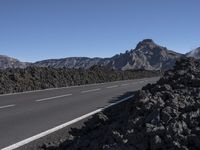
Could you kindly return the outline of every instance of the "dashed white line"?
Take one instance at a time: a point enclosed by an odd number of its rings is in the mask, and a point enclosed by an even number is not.
[[[81,93],[85,93],[97,91],[102,90],[99,88],[97,89],[93,89],[85,91],[81,91]]]
[[[118,85],[116,85],[112,86],[106,87],[107,89],[114,88],[118,87]]]
[[[11,107],[12,107],[16,106],[13,104],[12,105],[0,106],[0,109]]]
[[[53,97],[45,98],[37,100],[35,101],[38,102],[44,101],[48,100],[60,98],[70,96],[73,94],[65,94],[67,95],[62,95]]]
[[[132,79],[128,80],[120,80],[111,82],[97,83],[90,84],[80,85],[70,86],[62,87],[54,88],[50,88],[39,90],[26,91],[22,92],[12,93],[5,94],[1,94],[0,97],[14,95],[19,95],[21,94],[32,93],[46,91],[54,90],[65,89],[72,88],[83,87],[87,87],[91,86],[100,85],[111,83],[118,83],[127,81],[138,80],[136,79]]]
[[[128,84],[121,84],[121,86],[128,86],[130,84],[126,83]]]
[[[133,97],[133,95],[130,96],[119,101],[115,103],[109,104],[111,105],[106,106],[103,108],[101,108],[86,114],[80,117],[74,119],[70,121],[53,128],[43,132],[31,137],[19,142],[4,148],[1,150],[13,150],[18,148],[22,146],[38,139],[55,132],[66,127],[75,123],[89,117],[90,116],[91,116],[100,112],[112,106],[120,103],[129,99]]]

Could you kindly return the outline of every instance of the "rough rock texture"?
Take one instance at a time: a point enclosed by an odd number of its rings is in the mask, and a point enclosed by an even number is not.
[[[138,78],[146,77],[159,76],[159,72],[152,71],[138,70],[122,71],[112,70],[108,68],[96,66],[94,66],[89,69],[86,70],[82,69],[63,69],[47,68],[41,67],[43,68],[35,67],[28,67],[24,69],[16,68],[17,69],[12,69],[0,70],[0,94],[11,93],[16,92],[20,92],[32,90],[36,90],[50,88],[64,87],[68,86],[88,84],[97,83],[107,82],[120,80],[124,80]]]
[[[40,61],[33,63],[32,66],[42,67],[46,67],[61,68],[65,67],[66,68],[77,68],[75,69],[82,68],[87,69],[93,66],[94,65],[99,65],[103,66],[107,65],[110,60],[108,59],[110,58],[96,58],[80,57],[70,57],[68,58],[56,59],[52,59]]]
[[[135,69],[156,70],[165,70],[172,69],[177,59],[181,57],[192,57],[196,59],[200,59],[200,47],[188,53],[184,54],[180,54],[161,46],[157,44],[151,39],[146,39],[140,42],[139,42],[135,48],[135,49],[128,50],[124,53],[118,54],[112,57],[108,58],[101,58],[95,57],[97,58],[79,57],[71,57],[59,59],[50,59],[34,62],[36,63],[28,63],[20,62],[19,60],[5,56],[0,55],[0,69],[11,68],[23,68],[29,66],[38,67],[42,67],[65,68],[77,68],[75,69],[81,68],[88,69],[93,66],[95,65],[102,66],[106,66],[114,69],[123,70]]]
[[[194,57],[196,59],[200,59],[200,47],[197,48],[186,54],[187,57]]]
[[[24,68],[29,64],[27,63],[21,62],[18,60],[17,59],[2,55],[0,55],[0,69],[13,68]]]
[[[110,63],[107,65],[115,69],[120,69],[124,70],[129,69],[136,69],[155,70],[165,70],[172,69],[176,61],[176,59],[182,56],[181,54],[171,51],[164,47],[157,45],[153,40],[149,39],[146,39],[138,43],[135,49],[126,52],[126,53],[114,56],[113,58],[112,56]]]
[[[85,127],[80,130],[76,129],[72,129],[71,135],[69,139],[59,144],[51,143],[43,145],[42,149],[46,149],[50,150],[54,149],[65,150],[199,150],[200,148],[200,63],[193,59],[189,59],[183,58],[177,62],[174,70],[167,71],[161,79],[157,83],[152,85],[150,84],[146,86],[141,90],[137,92],[134,98],[108,109],[103,112],[96,115],[91,119],[85,123]]]

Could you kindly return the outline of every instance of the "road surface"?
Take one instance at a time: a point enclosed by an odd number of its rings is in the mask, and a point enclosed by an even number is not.
[[[100,108],[108,105],[114,100],[120,100],[120,96],[128,92],[135,91],[141,88],[148,83],[153,83],[160,78],[154,77],[156,78],[135,79],[137,80],[120,81],[101,84],[96,84],[84,86],[79,86],[64,88],[53,89],[38,91],[28,92],[15,94],[5,95],[0,95],[0,149],[4,148],[11,145],[57,126]]]

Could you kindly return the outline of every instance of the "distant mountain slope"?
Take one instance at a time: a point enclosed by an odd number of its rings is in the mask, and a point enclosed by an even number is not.
[[[91,67],[92,66],[96,65],[100,65],[104,66],[108,64],[109,60],[110,59],[104,58],[106,59],[102,58],[95,58],[79,57],[68,57],[70,58],[55,59],[51,59],[47,60],[39,61],[31,65],[35,66],[40,67],[45,67],[62,68],[64,67],[69,68],[83,68],[87,69]]]
[[[149,39],[145,39],[137,44],[136,48],[121,54],[116,55],[110,58],[99,58],[77,57],[71,57],[59,59],[52,59],[44,60],[29,64],[28,63],[20,62],[19,60],[5,56],[0,56],[0,68],[23,68],[27,66],[45,67],[60,68],[82,68],[87,69],[95,65],[104,66],[115,69],[122,70],[135,69],[158,70],[165,70],[170,69],[174,66],[176,59],[181,57],[182,56],[186,56],[170,50],[155,43],[153,40]],[[188,56],[200,58],[200,48],[187,54],[185,55]]]
[[[106,66],[110,67],[114,69],[124,70],[131,69],[136,69],[157,70],[165,70],[173,67],[174,64],[177,58],[178,58],[183,55],[178,53],[171,51],[164,47],[158,45],[153,42],[153,40],[149,39],[145,39],[137,44],[136,48],[125,53],[118,55],[116,55],[110,58],[96,58],[78,57],[74,57],[59,59],[51,59],[47,60],[39,61],[33,64],[33,66],[45,67],[64,68],[62,67],[71,68],[89,68],[94,65],[99,65]]]
[[[200,59],[200,47],[199,47],[195,49],[186,54],[187,57],[194,57],[196,59]]]
[[[154,41],[150,39],[145,39],[137,44],[136,48],[127,52],[123,54],[117,55],[113,57],[108,65],[113,67],[115,69],[120,69],[124,70],[131,69],[137,69],[156,70],[166,70],[171,68],[174,66],[176,59],[182,56],[182,54],[177,53],[166,48],[158,45],[154,43]]]
[[[2,55],[0,55],[0,69],[13,68],[25,68],[28,64],[29,63],[21,62],[18,60],[17,59]]]

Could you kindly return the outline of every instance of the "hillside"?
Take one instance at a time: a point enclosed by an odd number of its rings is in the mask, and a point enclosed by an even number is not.
[[[131,50],[124,53],[118,54],[110,58],[94,58],[78,57],[74,57],[59,59],[54,59],[39,61],[31,65],[41,67],[45,67],[64,68],[62,67],[71,68],[86,68],[86,69],[94,65],[108,66],[108,67],[119,70],[139,69],[152,70],[166,70],[172,68],[177,58],[181,57],[182,55],[173,51],[171,51],[164,47],[160,46],[150,39],[145,39],[137,44],[136,48]]]
[[[42,146],[41,149],[50,150],[95,150],[157,150],[199,150],[200,144],[200,94],[200,63],[193,59],[187,59],[185,58],[178,61],[175,66],[174,70],[167,71],[161,79],[155,84],[149,84],[135,94],[134,98],[119,104],[93,116],[90,120],[87,121],[82,129],[73,129],[67,139],[68,140],[59,139],[60,143],[55,143],[50,141]]]
[[[18,60],[17,59],[2,55],[0,55],[0,69],[13,68],[24,68],[29,64],[27,63],[21,62]]]
[[[118,70],[142,69],[149,70],[167,70],[173,68],[174,65],[177,58],[184,57],[185,55],[177,53],[171,50],[169,50],[165,47],[163,47],[155,43],[153,40],[149,39],[142,40],[144,41],[139,42],[135,48],[125,52],[125,53],[118,54],[112,57],[108,58],[97,58],[99,57],[94,58],[82,57],[70,57],[59,59],[50,59],[38,61],[34,63],[25,63],[13,58],[2,56],[0,58],[0,69],[11,68],[23,68],[28,66],[39,67],[65,68],[76,68],[74,69],[82,68],[87,69],[95,65],[102,66],[104,66]],[[197,57],[197,51],[186,54],[186,56]]]
[[[186,54],[187,57],[192,57],[196,59],[200,59],[200,47],[199,47],[195,49]]]
[[[176,59],[181,57],[182,55],[173,51],[167,49],[167,48],[160,46],[150,39],[146,39],[138,43],[135,49],[126,52],[126,53],[112,57],[110,63],[107,65],[115,69],[119,69],[123,70],[130,69],[136,69],[155,70],[164,70],[171,69],[174,65],[176,61]]]
[[[95,65],[97,65],[106,66],[110,60],[109,59],[109,58],[106,59],[102,58],[96,58],[80,57],[68,57],[70,58],[54,59],[44,60],[33,63],[32,66],[41,67],[45,67],[62,68],[77,68],[75,69],[82,68],[87,69]]]

